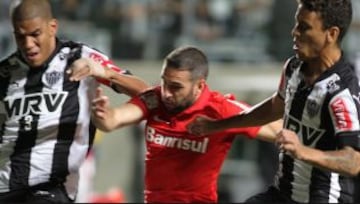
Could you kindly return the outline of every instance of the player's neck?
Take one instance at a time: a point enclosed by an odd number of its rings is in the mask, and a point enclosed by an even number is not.
[[[305,81],[307,85],[312,85],[318,78],[321,74],[330,69],[340,60],[342,54],[340,49],[332,52],[322,53],[320,57],[313,60],[310,60],[303,65],[306,67],[303,67],[302,72],[303,72]]]

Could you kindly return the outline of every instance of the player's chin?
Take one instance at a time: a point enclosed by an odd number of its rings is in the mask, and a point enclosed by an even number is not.
[[[164,105],[167,110],[170,111],[174,110],[176,108],[174,104],[167,102],[165,102]]]

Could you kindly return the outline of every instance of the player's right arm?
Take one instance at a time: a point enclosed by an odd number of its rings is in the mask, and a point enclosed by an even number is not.
[[[194,119],[188,126],[188,130],[191,134],[200,135],[205,135],[211,133],[222,131],[226,129],[257,126],[262,126],[270,123],[274,121],[278,120],[283,117],[284,112],[285,108],[285,97],[287,81],[288,76],[290,72],[288,71],[290,67],[289,64],[292,59],[289,59],[284,65],[278,89],[278,91],[271,96],[249,109],[245,111],[241,114],[229,117],[224,119],[218,120],[208,120],[208,119],[199,117]],[[272,136],[268,138],[259,138],[267,141],[274,141],[274,138]]]
[[[283,124],[283,120],[281,119],[262,126],[261,126],[257,135],[256,138],[257,139],[267,142],[274,143],[276,142],[277,133],[282,129]]]
[[[92,120],[97,128],[105,132],[108,132],[120,128],[124,126],[138,123],[142,119],[144,114],[141,108],[134,104],[130,103],[126,103],[112,109],[110,106],[109,98],[103,94],[102,88],[98,88],[96,92],[96,98],[92,102]]]
[[[209,120],[205,118],[198,117],[193,121],[191,123],[188,127],[189,132],[196,135],[206,135],[210,133],[219,132],[227,129],[234,128],[247,127],[258,126],[262,126],[269,123],[279,119],[283,116],[284,108],[284,102],[282,98],[278,94],[274,94],[273,96],[268,98],[246,111],[241,114],[219,120]],[[274,139],[268,139],[272,141]]]

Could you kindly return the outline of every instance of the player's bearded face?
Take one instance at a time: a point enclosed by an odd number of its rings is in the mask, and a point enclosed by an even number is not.
[[[55,49],[56,45],[55,37],[57,29],[57,25],[56,20],[52,19],[50,20],[39,17],[35,17],[35,18],[13,22],[14,30],[14,34],[17,46],[26,62],[31,66],[36,67],[43,65],[47,61],[49,57]]]
[[[167,110],[172,113],[177,113],[182,111],[192,105],[197,98],[199,94],[198,81],[191,80],[191,75],[189,71],[168,68],[163,71],[161,83],[162,100]]]
[[[320,14],[312,11],[307,10],[300,4],[297,10],[295,17],[295,25],[292,31],[293,41],[293,48],[298,58],[306,61],[319,58],[319,56],[323,55],[327,45],[328,45],[327,39],[328,31],[327,29],[323,29],[323,25]]]

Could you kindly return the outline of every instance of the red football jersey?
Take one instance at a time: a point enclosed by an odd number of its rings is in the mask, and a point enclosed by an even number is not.
[[[189,108],[177,114],[173,115],[169,114],[161,101],[160,91],[160,87],[156,87],[130,100],[130,103],[137,105],[144,111],[144,117],[147,121],[145,131],[146,144],[145,175],[145,202],[217,202],[217,179],[223,162],[236,134],[244,134],[253,139],[258,133],[259,127],[255,127],[232,129],[222,132],[210,135],[202,136],[196,136],[188,133],[186,127],[196,116],[201,115],[216,119],[224,118],[241,113],[248,105],[244,103],[235,101],[216,92],[210,91],[207,86],[197,101]]]

